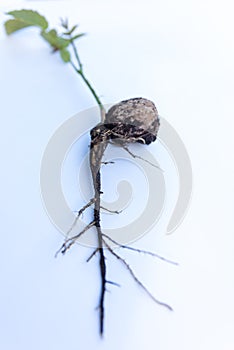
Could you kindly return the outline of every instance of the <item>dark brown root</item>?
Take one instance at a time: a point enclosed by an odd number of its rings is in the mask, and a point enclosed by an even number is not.
[[[67,232],[66,236],[70,235],[69,234],[73,229],[77,223],[79,218],[87,208],[88,208],[95,202],[95,198],[92,198],[89,202],[78,211],[75,219],[70,228]]]
[[[112,281],[106,280],[106,283],[109,284],[119,287],[121,287],[121,285],[117,283]]]
[[[114,211],[109,209],[102,206],[100,206],[100,208],[111,213],[115,214],[119,214],[123,211],[122,210],[118,211],[116,210]]]
[[[126,249],[140,253],[141,253],[155,257],[161,260],[174,265],[180,265],[176,262],[175,262],[153,252],[140,249],[135,248],[125,245],[123,245],[112,239],[112,238],[105,234],[102,234],[102,236],[106,238],[116,245],[121,248]]]
[[[100,310],[99,319],[99,332],[101,337],[103,336],[104,330],[104,315],[105,311],[104,307],[104,303],[106,288],[106,282],[107,284],[106,275],[106,267],[104,251],[102,247],[101,247],[97,250],[99,250],[100,256],[99,262],[101,278],[101,289],[99,301],[99,312]]]
[[[102,165],[115,164],[115,162],[113,161],[105,161],[101,162]]]
[[[56,251],[55,258],[61,252],[63,254],[64,254],[68,251],[67,250],[71,248],[71,247],[77,240],[79,238],[87,231],[92,227],[95,226],[95,221],[93,221],[89,224],[78,234],[65,240],[65,241],[57,252]]]
[[[97,247],[87,259],[86,262],[88,262],[95,256],[99,249]]]
[[[135,281],[148,295],[154,302],[162,306],[163,306],[171,311],[173,311],[172,307],[169,305],[165,303],[160,301],[153,296],[150,292],[136,276],[135,274],[129,265],[124,259],[114,252],[114,251],[107,243],[103,238],[103,241],[107,248],[113,256],[114,256],[119,260],[121,261]]]
[[[108,143],[113,143],[122,147],[134,158],[140,159],[155,167],[161,169],[158,166],[143,158],[135,154],[128,149],[127,145],[136,142],[147,145],[156,140],[158,129],[160,124],[157,110],[153,102],[142,98],[136,98],[122,102],[111,108],[107,114],[101,104],[101,113],[102,115],[101,122],[90,131],[91,140],[90,149],[90,167],[92,175],[94,191],[94,198],[81,209],[79,211],[74,221],[67,234],[71,233],[82,213],[94,203],[94,220],[88,225],[78,234],[70,238],[67,238],[55,256],[60,252],[64,255],[77,240],[81,236],[92,226],[96,226],[97,234],[98,246],[87,259],[87,263],[99,252],[99,267],[101,280],[101,284],[98,308],[99,310],[99,333],[103,337],[104,329],[104,302],[107,283],[108,284],[119,286],[117,283],[106,280],[106,266],[104,248],[106,247],[109,252],[122,262],[135,281],[149,296],[153,301],[171,310],[170,306],[156,299],[136,276],[132,269],[123,258],[114,252],[104,238],[108,239],[120,247],[141,253],[145,253],[171,263],[175,263],[153,253],[119,244],[106,235],[102,233],[100,221],[100,210],[103,209],[116,214],[121,213],[118,211],[112,211],[106,208],[101,207],[100,202],[100,196],[103,192],[101,190],[101,176],[100,172],[102,164],[111,164],[115,163],[111,161],[105,162],[102,158]],[[95,94],[97,102],[101,102]]]
[[[163,170],[157,165],[153,163],[142,157],[135,154],[131,151],[129,149],[126,145],[127,144],[124,144],[120,146],[131,155],[134,159],[136,158],[141,160],[147,163],[163,172]]]

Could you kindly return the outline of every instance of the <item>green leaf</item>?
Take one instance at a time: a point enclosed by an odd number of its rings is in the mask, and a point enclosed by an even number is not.
[[[84,33],[81,33],[76,35],[70,39],[71,42],[74,41],[79,38],[87,34]]]
[[[13,19],[6,21],[4,25],[5,25],[5,29],[7,34],[9,35],[12,34],[12,33],[24,28],[30,26],[30,24],[28,24],[19,20]]]
[[[59,37],[56,30],[53,29],[47,32],[43,31],[42,30],[41,36],[55,49],[60,50],[67,47],[70,43],[70,40]]]
[[[71,58],[70,56],[70,52],[66,49],[65,48],[60,50],[60,55],[62,59],[65,63],[69,62]]]
[[[13,16],[16,19],[20,21],[24,22],[29,25],[33,26],[37,26],[43,29],[44,30],[48,28],[48,23],[44,16],[41,16],[38,12],[30,10],[14,10],[16,11],[11,11],[6,14]]]
[[[75,25],[71,28],[72,29],[63,33],[65,35],[71,35],[75,30],[78,26],[79,25]]]

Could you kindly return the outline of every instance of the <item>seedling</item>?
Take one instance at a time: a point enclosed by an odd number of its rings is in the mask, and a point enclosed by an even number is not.
[[[75,220],[73,224],[67,232],[67,237],[59,250],[56,254],[60,253],[64,254],[76,243],[78,239],[88,231],[91,227],[95,227],[97,232],[97,247],[86,261],[90,261],[97,253],[99,256],[99,264],[101,280],[101,287],[98,306],[99,314],[99,330],[101,337],[104,332],[104,313],[105,315],[104,303],[107,284],[118,284],[107,279],[106,268],[105,248],[117,259],[122,263],[136,282],[148,295],[154,302],[163,306],[170,310],[173,310],[169,305],[156,299],[137,277],[127,262],[112,248],[111,243],[123,249],[127,249],[139,253],[144,253],[168,262],[173,264],[177,264],[154,253],[147,251],[120,244],[104,233],[102,229],[100,213],[101,209],[101,197],[102,193],[101,184],[101,168],[105,163],[102,158],[108,145],[112,143],[121,147],[133,157],[142,159],[141,157],[131,152],[128,146],[133,143],[139,143],[147,145],[156,140],[160,123],[157,110],[153,102],[144,98],[133,98],[128,100],[122,101],[106,111],[95,89],[86,76],[83,67],[75,42],[82,37],[85,33],[77,33],[78,26],[69,27],[68,20],[61,20],[61,26],[62,32],[58,33],[55,29],[48,29],[49,25],[47,20],[37,12],[29,10],[18,10],[7,13],[13,18],[5,22],[5,28],[8,35],[26,27],[35,26],[39,28],[41,37],[49,43],[53,53],[58,52],[64,62],[70,64],[76,73],[82,78],[95,100],[100,110],[100,122],[90,132],[91,139],[90,146],[90,161],[89,163],[92,176],[94,192],[94,197],[82,208],[78,212]],[[85,210],[93,205],[93,219],[82,231],[75,235],[70,237],[69,235],[80,217]]]

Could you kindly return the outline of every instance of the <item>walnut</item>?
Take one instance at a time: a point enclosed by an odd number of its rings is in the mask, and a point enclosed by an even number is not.
[[[123,138],[127,142],[140,142],[148,144],[156,140],[157,134],[160,124],[158,112],[153,102],[144,98],[134,98],[122,101],[116,104],[110,108],[106,115],[104,123],[107,129],[112,130],[112,139],[119,138]]]

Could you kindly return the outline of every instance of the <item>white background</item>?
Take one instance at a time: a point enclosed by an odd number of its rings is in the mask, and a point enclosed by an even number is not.
[[[106,299],[105,337],[101,341],[98,335],[98,313],[96,308],[99,292],[99,273],[96,259],[86,265],[85,260],[91,251],[76,245],[65,257],[54,258],[54,253],[61,244],[62,237],[53,226],[45,213],[40,196],[39,177],[41,157],[50,137],[60,124],[79,111],[95,104],[92,97],[70,68],[64,65],[57,56],[50,55],[48,47],[37,35],[37,30],[31,29],[7,38],[1,25],[0,58],[1,100],[1,242],[0,265],[1,274],[0,303],[0,348],[6,350],[94,349],[205,350],[234,350],[234,293],[233,170],[233,127],[234,107],[233,100],[234,72],[233,1],[178,0],[136,1],[78,0],[80,1],[5,1],[1,2],[1,24],[6,19],[3,12],[12,9],[30,8],[39,10],[55,25],[60,17],[68,16],[74,23],[79,22],[81,30],[89,34],[79,42],[79,50],[88,75],[95,84],[105,103],[109,103],[132,97],[143,96],[155,101],[159,111],[177,130],[185,144],[192,162],[194,178],[193,200],[185,220],[173,235],[165,237],[162,223],[157,232],[153,231],[136,244],[180,261],[179,268],[163,264],[144,256],[122,252],[139,276],[156,296],[170,303],[175,311],[171,313],[155,305],[131,279],[119,263],[108,257],[108,270],[110,278],[120,283],[122,288],[111,287]]]

